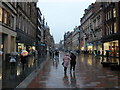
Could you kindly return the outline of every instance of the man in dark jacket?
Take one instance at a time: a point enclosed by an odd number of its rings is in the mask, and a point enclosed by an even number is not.
[[[75,70],[76,60],[76,56],[72,53],[71,52],[70,59],[71,57],[70,66],[70,72],[72,69],[73,67],[73,73]]]

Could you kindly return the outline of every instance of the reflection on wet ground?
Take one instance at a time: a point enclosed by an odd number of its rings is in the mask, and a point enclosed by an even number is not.
[[[28,57],[27,60],[28,60],[26,64],[25,63],[25,68],[23,71],[22,67],[22,64],[18,58],[18,61],[14,64],[12,64],[8,62],[3,63],[3,65],[2,72],[3,70],[2,75],[3,73],[2,77],[3,75],[2,84],[2,88],[14,88],[22,82],[35,68],[34,58],[32,55]],[[42,62],[42,58],[39,58],[40,62],[39,60],[39,63]]]
[[[60,52],[60,56],[59,61],[55,61],[51,59],[47,61],[47,62],[43,68],[41,69],[39,73],[34,79],[28,86],[28,88],[120,88],[120,83],[119,85],[120,79],[120,72],[118,71],[113,71],[109,69],[111,68],[103,68],[102,64],[101,63],[101,59],[103,59],[99,56],[95,57],[91,55],[86,55],[80,54],[82,55],[77,56],[77,62],[76,69],[75,73],[70,73],[70,70],[67,71],[67,74],[64,74],[62,63],[63,58],[64,54],[63,52]]]

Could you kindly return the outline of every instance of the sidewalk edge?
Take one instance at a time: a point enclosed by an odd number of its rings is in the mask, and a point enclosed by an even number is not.
[[[37,71],[35,70],[22,81],[14,90],[18,89],[19,88],[27,88],[27,87],[30,83],[37,75],[41,69],[42,69],[44,65],[48,60],[46,60],[39,66],[41,67],[36,69],[39,69]]]

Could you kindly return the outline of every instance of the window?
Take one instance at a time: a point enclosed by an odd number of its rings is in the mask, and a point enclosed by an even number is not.
[[[110,18],[109,11],[108,13],[107,11],[108,17],[108,21]]]
[[[21,29],[21,16],[20,14],[18,19],[19,25],[19,29]]]
[[[112,14],[110,9],[110,18],[112,18]]]
[[[23,16],[22,21],[22,29],[25,33],[25,18]]]
[[[114,33],[112,31],[112,23],[110,26],[110,34]]]
[[[14,18],[11,14],[10,23],[10,27],[14,28]]]
[[[113,17],[116,17],[116,9],[114,7],[113,12]]]
[[[117,33],[116,22],[114,24],[114,33]]]
[[[106,15],[106,22],[108,19],[108,13],[104,14]]]
[[[2,23],[2,15],[3,11],[2,13],[2,8],[0,6],[0,20]]]
[[[8,15],[6,11],[4,9],[4,23],[7,24],[7,17]]]

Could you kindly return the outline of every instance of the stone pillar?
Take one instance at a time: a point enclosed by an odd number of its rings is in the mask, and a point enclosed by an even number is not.
[[[14,50],[16,53],[16,37],[14,37]]]
[[[12,36],[8,35],[7,40],[7,54],[11,53],[10,52],[11,46],[11,37]]]

